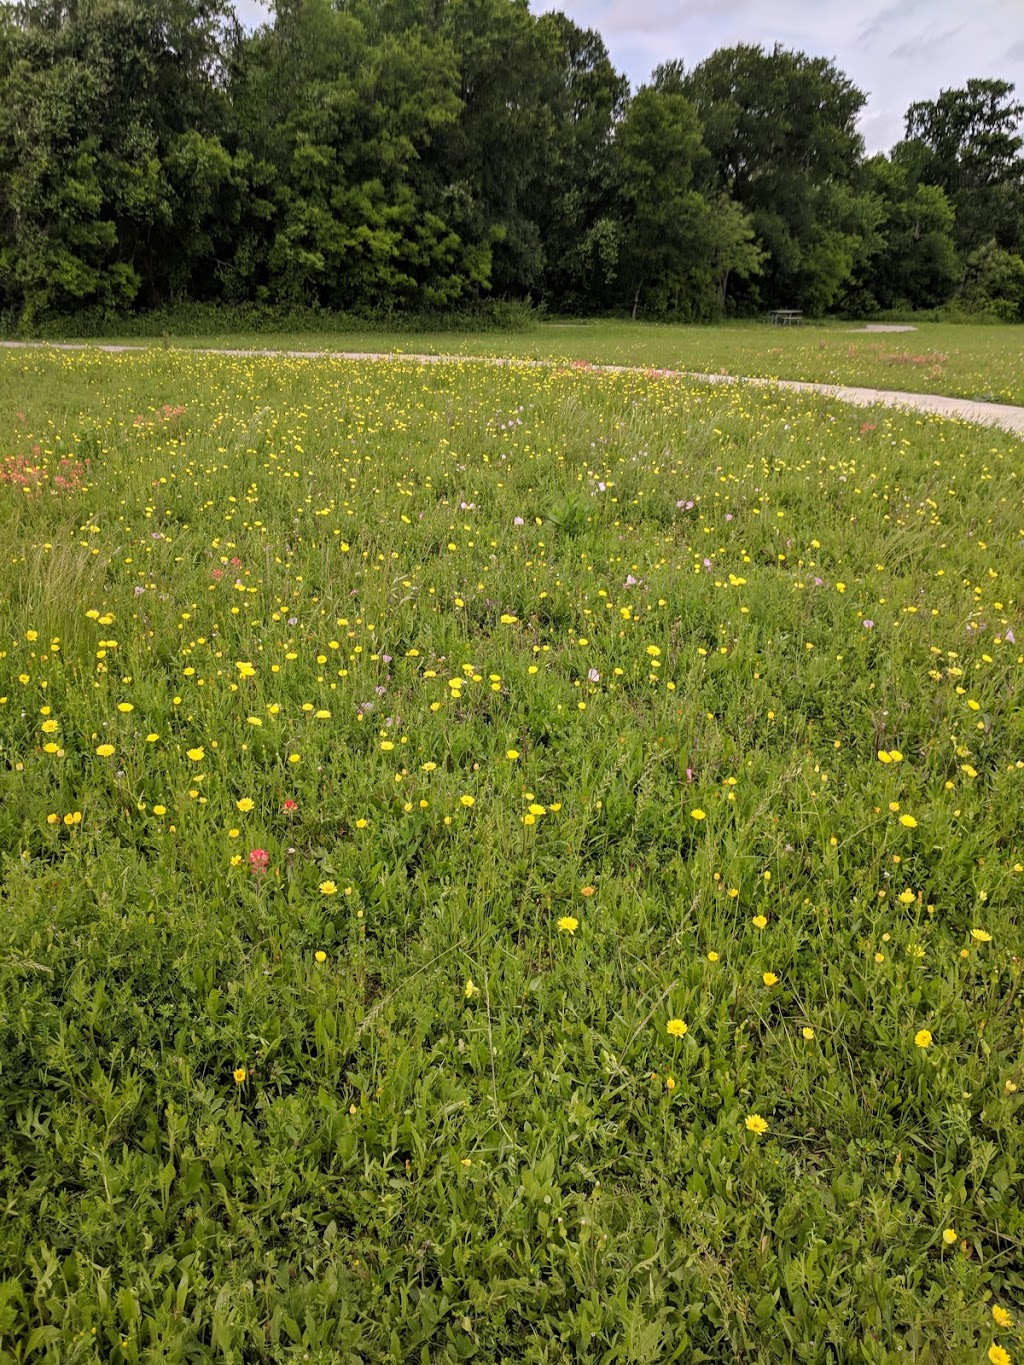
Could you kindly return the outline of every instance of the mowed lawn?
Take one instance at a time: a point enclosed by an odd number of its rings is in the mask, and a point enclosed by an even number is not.
[[[500,356],[616,364],[755,377],[781,378],[955,396],[981,401],[1024,405],[1024,327],[920,323],[914,332],[881,334],[862,332],[863,323],[832,321],[779,328],[760,321],[710,326],[665,325],[612,320],[578,322],[548,322],[519,333],[402,332],[380,329],[307,333],[217,333],[178,342],[174,345],[416,353]]]
[[[1023,445],[1001,432],[748,390],[573,368],[247,359],[156,348],[139,354],[8,352],[0,356],[0,856],[0,1173],[0,1349],[4,1360],[54,1362],[862,1362],[1019,1360],[1024,1288],[1024,998],[1021,993],[1024,774]],[[704,365],[667,348],[648,363]]]

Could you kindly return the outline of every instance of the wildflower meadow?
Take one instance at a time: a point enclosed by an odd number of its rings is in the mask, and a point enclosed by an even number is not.
[[[1022,938],[1024,446],[998,430],[781,394],[561,365],[374,363],[210,355],[172,348],[124,355],[37,350],[0,354],[0,977],[0,1360],[14,1362],[690,1362],[1010,1362],[1024,1359],[1024,1016]]]

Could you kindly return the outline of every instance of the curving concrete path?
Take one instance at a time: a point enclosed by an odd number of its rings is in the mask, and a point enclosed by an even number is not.
[[[857,406],[878,405],[925,413],[980,425],[995,426],[1024,437],[1024,407],[970,400],[956,397],[792,380],[710,374],[647,367],[511,357],[501,358],[462,355],[316,350],[309,351],[249,348],[189,348],[197,353],[252,357],[277,357],[311,359],[331,359],[374,362],[407,361],[424,364],[466,362],[494,364],[518,364],[540,367],[563,367],[567,364],[596,373],[642,373],[709,384],[740,384],[817,394]],[[102,343],[58,343],[3,340],[0,347],[14,349],[97,350],[110,353],[143,352],[156,346]]]

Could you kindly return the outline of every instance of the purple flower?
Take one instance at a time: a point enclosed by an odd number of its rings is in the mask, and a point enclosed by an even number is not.
[[[873,629],[875,624],[873,620],[868,619],[864,619],[862,622],[863,627],[866,629]]]
[[[724,519],[727,522],[732,522],[734,514],[730,513],[726,513]]]
[[[520,516],[516,516],[513,521],[514,526],[520,526],[524,525],[524,518]]]
[[[1005,640],[1014,645],[1016,642],[1015,636],[1012,628],[1008,628],[1005,633]]]
[[[693,500],[679,499],[675,505],[678,510],[692,510],[695,504]]]
[[[588,681],[594,683],[598,683],[600,680],[600,673],[594,668],[589,668],[587,675]]]

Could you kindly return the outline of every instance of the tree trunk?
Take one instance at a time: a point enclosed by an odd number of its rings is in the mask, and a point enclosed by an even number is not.
[[[635,292],[631,316],[632,320],[636,320],[637,313],[640,294],[642,286],[638,284]]]

